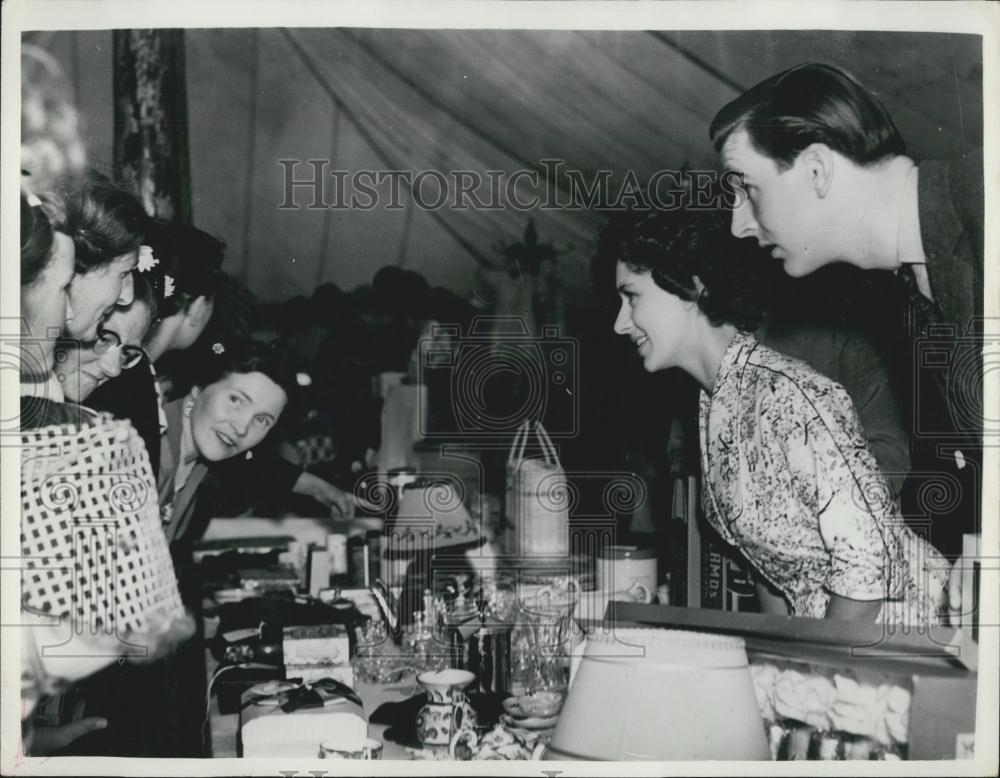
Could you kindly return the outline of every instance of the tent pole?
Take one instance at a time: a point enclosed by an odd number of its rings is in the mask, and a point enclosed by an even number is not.
[[[184,29],[165,30],[114,30],[113,35],[114,156],[113,168],[116,180],[132,187],[150,215],[168,220],[191,223],[190,175],[185,67]]]

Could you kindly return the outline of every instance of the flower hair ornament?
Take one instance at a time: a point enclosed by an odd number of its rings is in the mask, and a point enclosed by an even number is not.
[[[139,249],[137,269],[140,272],[146,272],[152,269],[159,264],[159,260],[154,255],[152,248],[147,245],[141,245]]]
[[[224,345],[220,342],[216,342],[212,344],[211,350],[216,356],[224,354],[226,350]]]
[[[175,282],[173,278],[169,275],[164,275],[164,293],[163,291],[164,298],[169,298],[174,294],[175,290]]]

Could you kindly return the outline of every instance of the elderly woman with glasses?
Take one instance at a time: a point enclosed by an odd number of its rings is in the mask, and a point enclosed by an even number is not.
[[[131,304],[113,309],[109,317],[99,325],[96,340],[90,343],[66,340],[60,341],[57,350],[54,371],[68,400],[83,404],[95,389],[139,364],[145,355],[142,342],[156,316],[156,305],[151,288],[140,275],[135,282],[135,298]]]

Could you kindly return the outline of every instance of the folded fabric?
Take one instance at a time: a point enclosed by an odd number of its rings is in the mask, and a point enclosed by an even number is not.
[[[287,714],[296,710],[317,707],[324,707],[337,702],[343,698],[363,707],[361,700],[351,688],[340,682],[330,678],[326,678],[309,684],[300,686],[287,692],[287,700],[281,707]]]

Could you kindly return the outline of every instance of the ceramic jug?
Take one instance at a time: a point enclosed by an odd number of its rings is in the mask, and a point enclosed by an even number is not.
[[[427,693],[427,702],[418,713],[416,723],[417,736],[423,746],[448,748],[456,734],[465,730],[475,732],[477,723],[476,715],[463,690],[477,678],[472,672],[458,669],[447,669],[442,671],[426,672],[418,676],[417,680]]]

